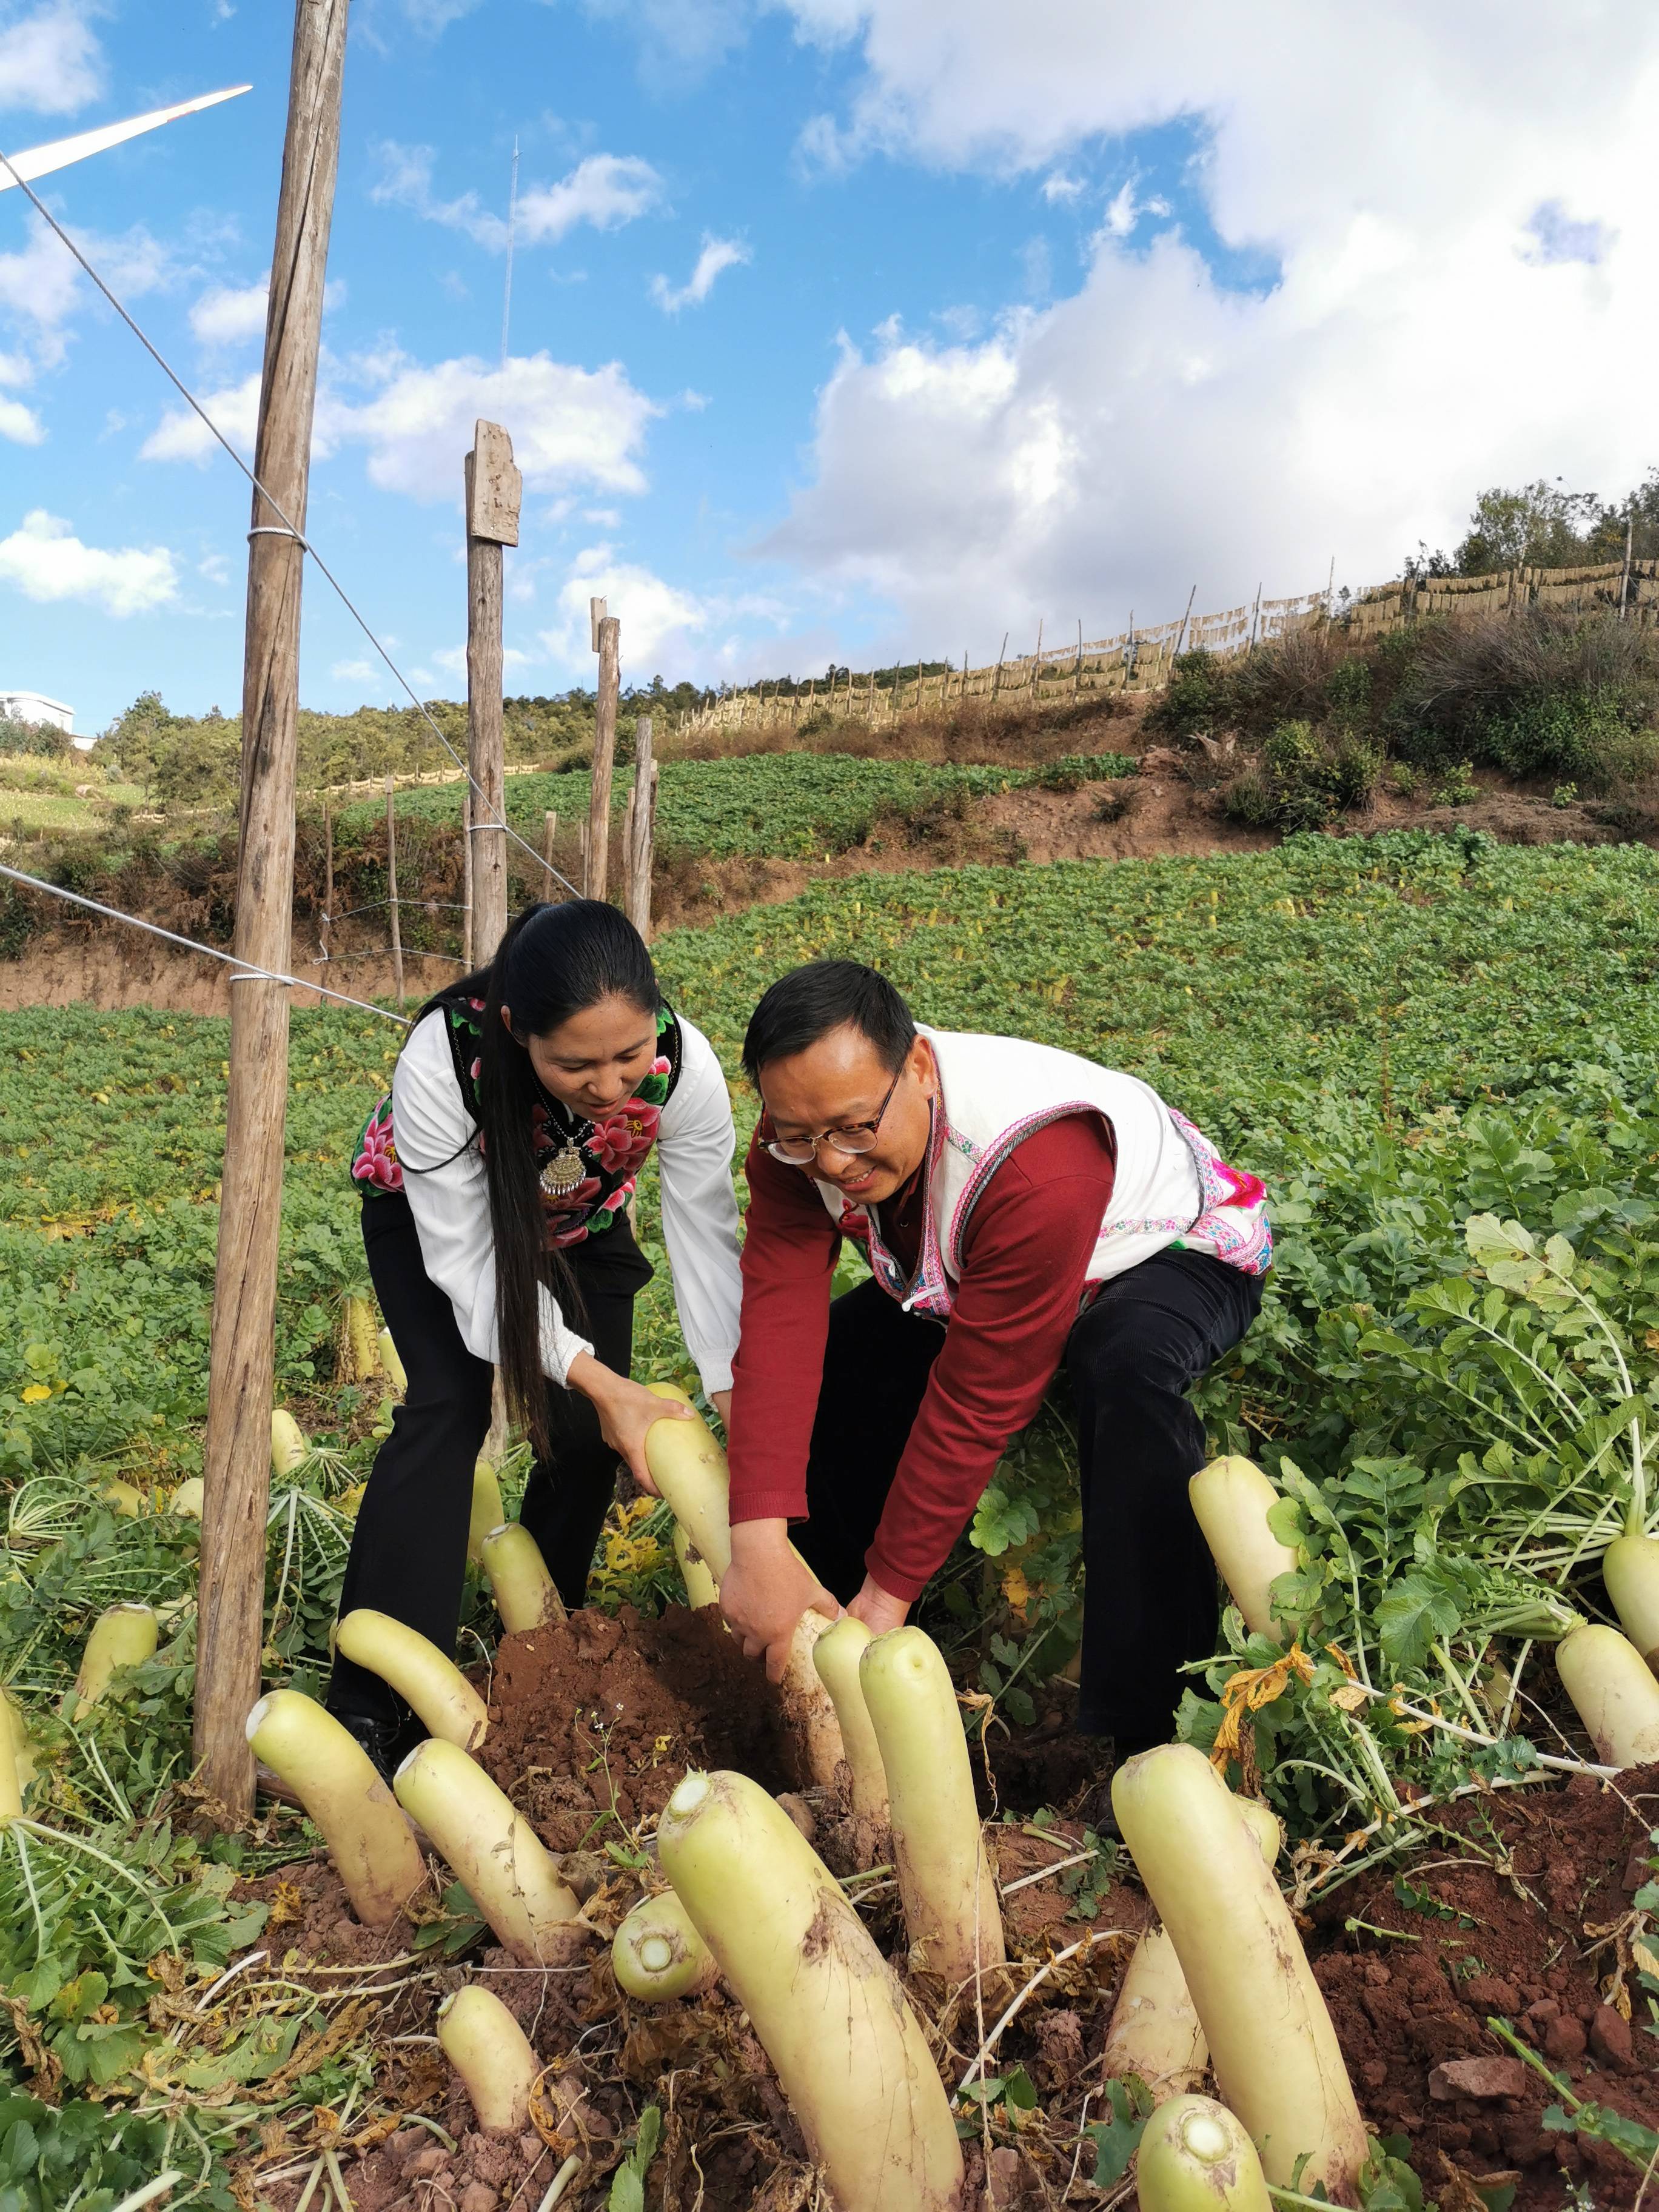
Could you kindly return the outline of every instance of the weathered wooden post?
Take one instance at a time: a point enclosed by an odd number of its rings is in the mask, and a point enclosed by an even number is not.
[[[624,910],[642,937],[649,936],[656,766],[653,758],[653,718],[643,714],[636,721],[634,780],[628,811],[624,860]]]
[[[543,856],[544,876],[544,896],[550,901],[554,895],[556,881],[555,858],[557,817],[556,811],[548,810],[544,812]]]
[[[331,957],[331,936],[334,889],[334,848],[331,805],[326,798],[324,804],[325,867],[324,905],[319,933],[319,947],[322,965],[325,970]],[[317,1002],[319,1009],[325,1004],[319,984]],[[320,980],[326,981],[326,975]]]
[[[404,1004],[404,992],[400,917],[397,874],[395,810],[395,780],[389,772],[385,781],[388,882],[388,898],[394,990],[399,1011]]]
[[[465,972],[471,974],[477,965],[474,924],[474,808],[471,781],[463,786],[462,838],[463,878],[462,948]]]
[[[296,0],[290,88],[270,289],[254,471],[270,496],[254,494],[249,546],[234,951],[251,968],[286,973],[291,952],[299,641],[308,468],[326,260],[337,171],[349,0]],[[253,978],[233,986],[225,1148],[210,1343],[194,1714],[194,1749],[205,1792],[236,1814],[252,1810],[255,1776],[243,1724],[260,1692],[277,1256],[283,1188],[289,1012],[285,983]]]
[[[606,614],[605,599],[591,600],[591,622],[594,649],[599,656],[594,747],[592,770],[586,890],[587,897],[602,901],[607,895],[609,829],[617,717],[620,688],[619,620]]]
[[[507,838],[504,811],[503,668],[503,548],[518,545],[522,477],[514,461],[510,436],[501,425],[481,420],[476,422],[474,447],[465,458],[468,581],[468,757],[475,800],[472,814],[472,957],[477,966],[491,960],[506,931],[507,915]]]

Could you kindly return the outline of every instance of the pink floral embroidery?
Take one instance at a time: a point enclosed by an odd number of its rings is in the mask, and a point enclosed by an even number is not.
[[[470,1072],[471,1079],[476,1084],[480,1079],[482,1064],[481,1058],[475,1058],[471,1066]]]
[[[604,1213],[615,1213],[626,1206],[635,1185],[630,1180],[613,1191],[596,1211]]]
[[[586,1147],[608,1173],[626,1172],[635,1168],[646,1158],[656,1137],[660,1116],[660,1109],[635,1098],[607,1120],[597,1123]]]
[[[365,1127],[350,1172],[354,1179],[373,1183],[377,1188],[395,1192],[404,1188],[404,1174],[395,1150],[389,1100],[384,1102]]]
[[[599,1178],[587,1176],[569,1191],[557,1194],[545,1194],[544,1202],[549,1217],[561,1217],[574,1213],[586,1213],[600,1188]]]
[[[548,1241],[550,1249],[562,1249],[576,1245],[588,1238],[589,1231],[585,1224],[558,1233],[550,1233]]]
[[[1219,1200],[1220,1204],[1251,1207],[1262,1202],[1267,1195],[1265,1184],[1253,1174],[1237,1170],[1218,1158],[1214,1164],[1216,1172],[1226,1188],[1227,1195]]]

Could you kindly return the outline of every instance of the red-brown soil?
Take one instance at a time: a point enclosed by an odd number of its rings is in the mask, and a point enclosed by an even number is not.
[[[372,1933],[356,1925],[331,1871],[312,1861],[256,1885],[279,1905],[266,1942],[287,1972],[354,1965],[386,2059],[378,2082],[383,2116],[340,2148],[355,2212],[533,2212],[569,2155],[584,2160],[560,2203],[596,2212],[647,2104],[665,2118],[646,2202],[667,2212],[803,2212],[815,2202],[801,2139],[746,2021],[719,1990],[688,2004],[637,2008],[617,1990],[602,1936],[655,1879],[649,1859],[655,1818],[687,1765],[736,1765],[775,1790],[790,1781],[772,1698],[709,1614],[672,1611],[658,1622],[592,1613],[501,1644],[483,1759],[565,1864],[600,1936],[551,1969],[524,1968],[492,1947],[444,1964],[439,1948],[416,1954],[416,1924]],[[1461,2180],[1515,2191],[1513,2212],[1552,2212],[1586,2184],[1600,2212],[1635,2206],[1641,2172],[1606,2143],[1544,2128],[1559,2089],[1514,2057],[1486,2021],[1504,2019],[1571,2095],[1659,2128],[1659,2080],[1630,1944],[1633,1892],[1650,1876],[1648,1828],[1659,1816],[1659,1771],[1640,1771],[1605,1790],[1588,1779],[1461,1801],[1435,1850],[1363,1876],[1314,1908],[1304,1933],[1368,2124],[1408,2143],[1412,2162],[1443,2212],[1476,2212]],[[948,2084],[955,2086],[1008,1998],[1057,1958],[998,2046],[988,2072],[1024,2068],[1039,2108],[1017,2127],[994,2106],[987,2139],[970,2146],[973,2212],[989,2200],[1007,2208],[1132,2202],[1091,2186],[1094,2146],[1077,2129],[1102,2113],[1100,2057],[1121,1972],[1150,1908],[1126,1865],[1084,1919],[1060,1866],[1103,1813],[1102,1748],[1069,1733],[1057,1711],[974,1755],[1006,1903],[1010,1969],[987,1983],[981,2021],[969,1998],[912,1985]],[[550,2068],[538,2124],[507,2142],[476,2133],[465,2096],[428,2041],[441,1995],[479,1975],[515,2012]],[[841,1805],[810,1791],[800,1806],[834,1871],[869,1864]],[[877,1866],[859,1890],[866,1922],[889,1957],[903,1956],[894,1881]],[[1508,2059],[1486,2079],[1436,2074],[1444,2065]],[[257,2193],[289,2212],[301,2184],[290,2179]],[[308,2141],[296,2130],[264,2163],[296,2162]],[[428,1894],[411,1917],[430,1924],[437,1907]]]

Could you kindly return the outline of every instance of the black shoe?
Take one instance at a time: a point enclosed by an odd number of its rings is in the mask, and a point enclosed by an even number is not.
[[[367,1754],[382,1778],[389,1786],[403,1759],[425,1735],[416,1723],[412,1730],[408,1720],[385,1720],[330,1708],[332,1716]]]

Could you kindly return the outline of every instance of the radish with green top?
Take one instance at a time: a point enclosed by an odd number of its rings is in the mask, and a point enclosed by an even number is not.
[[[815,1669],[834,1700],[850,1776],[854,1812],[885,1826],[890,1819],[889,1792],[882,1753],[860,1677],[862,1656],[872,1640],[871,1630],[854,1615],[848,1613],[818,1638],[813,1652]]]
[[[470,1752],[483,1741],[488,1727],[488,1709],[483,1698],[446,1655],[412,1627],[373,1608],[357,1608],[342,1618],[336,1629],[336,1650],[349,1661],[379,1675],[410,1706],[430,1733]]]
[[[1239,2119],[1224,2105],[1200,2094],[1182,2094],[1159,2105],[1146,2125],[1136,2157],[1135,2184],[1139,2212],[1272,2212],[1272,2201],[1257,2150]]]
[[[459,2075],[473,2106],[479,2128],[488,2133],[520,2133],[529,2121],[531,2094],[543,2068],[517,2020],[498,1997],[480,1984],[471,1984],[450,1993],[438,2008],[437,2041]]]
[[[568,1617],[535,1538],[520,1522],[507,1522],[494,1527],[483,1539],[479,1552],[501,1622],[508,1633],[519,1633],[563,1621]]]
[[[908,1625],[878,1637],[863,1650],[859,1679],[879,1748],[889,1794],[893,1845],[912,1966],[956,1984],[1006,1960],[1000,1905],[977,1810],[970,1759],[954,1686],[941,1655],[923,1630]]]
[[[173,1517],[201,1520],[204,1498],[204,1478],[197,1476],[187,1479],[176,1486],[168,1498],[168,1510]]]
[[[815,2164],[823,2166],[837,2212],[957,2212],[963,2162],[948,2100],[925,2036],[896,1980],[836,1881],[781,1808],[756,1783],[739,1774],[690,1772],[675,1790],[659,1826],[659,1861],[772,2062]]]
[[[459,1747],[435,1738],[421,1745],[399,1765],[392,1784],[398,1802],[429,1838],[502,1943],[526,1962],[541,1963],[561,1954],[566,1934],[580,1911],[579,1900],[562,1879],[556,1865],[528,1824],[490,1778]]]
[[[1203,1754],[1190,1745],[1167,1745],[1130,1759],[1112,1778],[1112,1804],[1125,1844],[1175,1948],[1210,2050],[1221,2094],[1249,2128],[1271,2183],[1310,2193],[1317,2182],[1336,2203],[1352,2205],[1367,2148],[1365,2132],[1325,2002],[1307,1962],[1286,1903],[1263,1860],[1259,1842]]]
[[[159,1636],[158,1615],[149,1605],[129,1601],[109,1607],[94,1624],[85,1645],[76,1685],[76,1705],[73,1717],[77,1719],[104,1697],[117,1668],[140,1665],[155,1655]]]
[[[1560,1679],[1602,1762],[1620,1769],[1659,1759],[1659,1683],[1634,1644],[1609,1626],[1589,1625],[1574,1631],[1556,1646],[1555,1659]]]
[[[656,1422],[647,1431],[644,1451],[653,1480],[719,1586],[730,1568],[729,1476],[726,1454],[702,1419],[694,1412],[691,1419]],[[812,1649],[830,1624],[823,1615],[809,1611],[797,1622],[781,1688],[784,1718],[808,1779],[818,1786],[831,1787],[844,1750],[836,1711],[813,1665]],[[654,1395],[690,1405],[686,1392],[671,1382],[647,1385]]]
[[[677,1894],[672,1890],[641,1899],[622,1920],[612,1942],[612,1965],[619,1987],[637,2001],[661,2002],[699,1994],[716,1980],[718,1970],[714,1958]]]
[[[277,1690],[261,1698],[249,1713],[245,1732],[255,1758],[294,1790],[324,1838],[357,1917],[368,1926],[382,1927],[392,1922],[426,1879],[425,1860],[402,1811],[366,1752],[331,1714],[298,1691]]]
[[[1283,1643],[1285,1634],[1274,1616],[1269,1592],[1273,1579],[1297,1565],[1296,1553],[1273,1535],[1267,1516],[1282,1496],[1259,1468],[1244,1457],[1231,1455],[1212,1462],[1189,1480],[1189,1496],[1195,1516],[1233,1601],[1251,1632]]]

